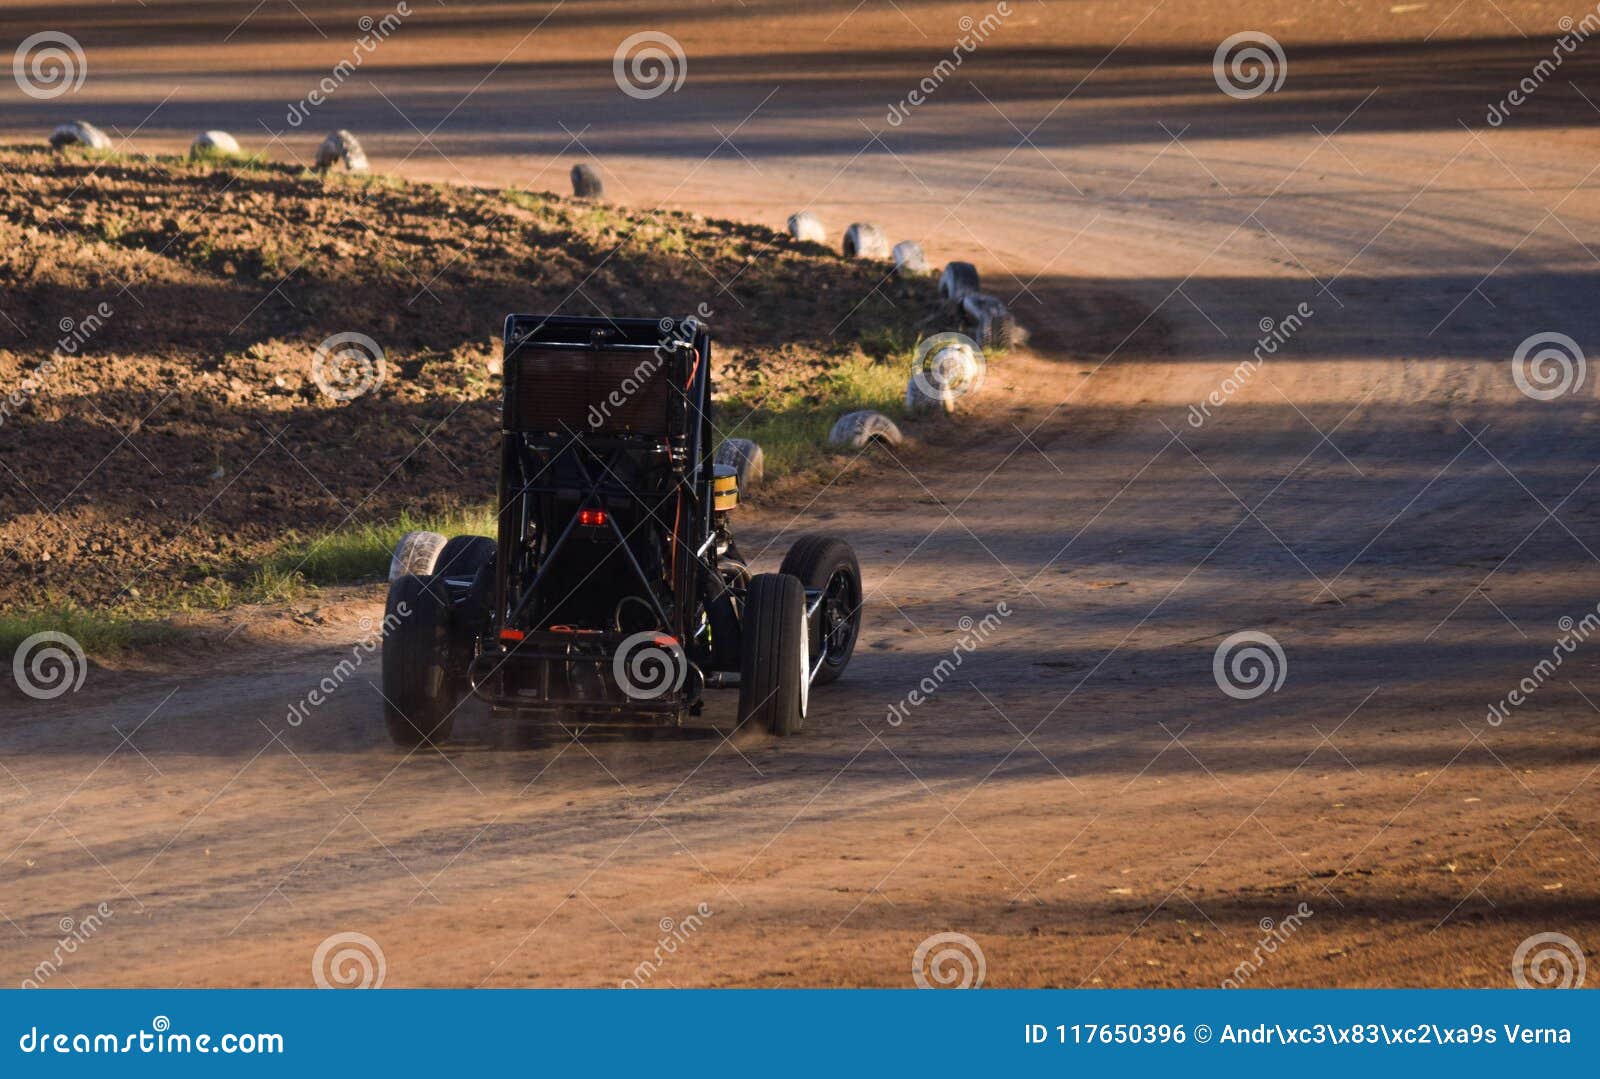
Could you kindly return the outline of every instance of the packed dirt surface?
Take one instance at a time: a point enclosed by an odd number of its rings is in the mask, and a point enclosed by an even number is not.
[[[1597,198],[1593,42],[1576,50],[1496,127],[1484,118],[1546,56],[1568,10],[1549,4],[1020,4],[899,127],[885,121],[986,7],[751,3],[739,9],[700,3],[643,15],[622,5],[486,3],[415,13],[311,123],[360,131],[379,170],[479,186],[556,187],[571,161],[594,152],[618,201],[778,225],[796,208],[922,240],[933,261],[969,257],[1033,332],[1032,351],[998,361],[970,410],[899,455],[873,449],[815,488],[742,511],[740,543],[767,570],[801,531],[835,531],[856,543],[869,589],[862,643],[844,681],[814,694],[805,732],[794,739],[549,737],[465,712],[445,749],[407,755],[385,743],[370,639],[377,589],[330,594],[313,629],[266,611],[240,612],[212,649],[93,669],[70,697],[3,700],[0,972],[21,983],[103,902],[95,927],[45,984],[306,985],[330,936],[360,932],[383,954],[386,985],[911,985],[919,944],[951,932],[986,986],[1510,985],[1531,975],[1518,946],[1539,933],[1593,956],[1600,945],[1600,669],[1596,389],[1581,360],[1514,361],[1530,336],[1557,333],[1595,351]],[[177,150],[201,127],[232,126],[249,148],[308,158],[316,137],[285,129],[283,114],[348,51],[354,7],[222,11],[153,1],[148,12],[86,4],[80,27],[41,5],[0,4],[9,25],[79,28],[91,73],[70,108],[145,149]],[[644,28],[671,33],[687,56],[683,88],[639,101],[612,80],[616,43]],[[1224,94],[1211,67],[1216,44],[1244,29],[1270,32],[1286,56],[1283,85],[1253,97]],[[1120,292],[1122,334],[1083,334],[1084,288]],[[36,139],[63,107],[7,99],[0,131]],[[486,346],[486,331],[445,304],[437,350]],[[1268,670],[1232,666],[1249,631]],[[734,335],[759,350],[767,328],[740,315]],[[326,679],[334,689],[297,724],[287,718]]]

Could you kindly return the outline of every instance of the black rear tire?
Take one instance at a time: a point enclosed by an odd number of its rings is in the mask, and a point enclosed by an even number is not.
[[[815,665],[826,649],[827,653],[815,677],[815,684],[828,684],[841,677],[853,653],[859,634],[863,595],[859,565],[850,545],[842,539],[824,534],[807,534],[796,541],[784,558],[779,572],[797,577],[805,589],[823,591],[823,601],[809,621],[810,662]]]
[[[472,579],[479,569],[493,558],[496,552],[495,540],[482,536],[464,535],[450,538],[440,550],[433,567],[433,573],[454,578]]]
[[[441,579],[406,574],[391,584],[386,605],[382,671],[385,722],[391,739],[399,746],[413,748],[425,743],[438,744],[448,740],[454,723],[454,712],[461,698],[461,672],[453,670],[450,606]]]
[[[780,738],[797,733],[802,727],[808,695],[808,632],[805,621],[805,590],[797,578],[784,574],[763,574],[752,577],[746,595],[741,638],[741,676],[739,696],[739,725],[753,724]]]

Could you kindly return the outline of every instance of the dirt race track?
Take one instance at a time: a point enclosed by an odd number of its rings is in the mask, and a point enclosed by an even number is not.
[[[1557,932],[1593,956],[1600,941],[1600,639],[1584,621],[1600,600],[1600,441],[1594,372],[1560,395],[1519,390],[1513,356],[1530,336],[1556,332],[1598,350],[1600,44],[1583,45],[1498,128],[1484,117],[1549,51],[1566,8],[1547,3],[1107,4],[1023,1],[902,126],[884,118],[953,46],[959,18],[991,9],[947,4],[693,4],[660,8],[573,2],[424,5],[306,127],[358,130],[377,169],[454,182],[561,189],[569,163],[592,151],[616,199],[776,224],[808,205],[835,229],[861,218],[922,241],[934,261],[969,257],[1033,333],[1032,350],[1000,359],[973,410],[898,453],[868,453],[821,490],[748,510],[740,541],[769,570],[798,532],[820,527],[856,542],[870,593],[863,643],[845,681],[815,695],[805,734],[792,740],[542,738],[469,714],[445,751],[403,755],[383,738],[374,656],[296,727],[285,715],[361,641],[383,598],[376,587],[330,597],[314,631],[253,611],[220,654],[151,657],[128,669],[95,668],[70,699],[1,698],[0,972],[15,985],[52,951],[61,926],[104,903],[114,914],[54,975],[61,985],[308,985],[316,947],[335,932],[362,932],[382,947],[388,985],[619,985],[675,941],[643,981],[655,985],[909,985],[918,943],[948,931],[977,942],[987,986],[1214,986],[1232,977],[1252,985],[1510,985],[1519,942]],[[283,111],[347,52],[354,6],[79,5],[80,17],[6,0],[3,24],[73,30],[92,66],[70,109],[147,149],[178,149],[200,128],[223,126],[276,157],[310,156],[315,137],[285,128]],[[643,102],[620,94],[609,61],[618,41],[641,28],[671,32],[688,57],[683,88]],[[1210,64],[1217,41],[1244,29],[1270,32],[1287,57],[1282,87],[1249,99],[1221,93]],[[1220,646],[1241,630],[1271,636],[1277,689],[1236,700],[1212,669]],[[1078,296],[1108,290],[1127,330],[1104,348],[1084,349]],[[9,94],[0,105],[0,135],[35,140],[64,110]],[[1260,365],[1223,387],[1267,331],[1299,323]],[[738,280],[702,281],[719,319],[738,319]],[[1527,678],[1536,688],[1494,724],[1488,712]],[[927,679],[937,687],[894,724],[886,717]]]

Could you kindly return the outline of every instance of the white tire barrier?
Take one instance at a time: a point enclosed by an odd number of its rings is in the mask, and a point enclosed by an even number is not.
[[[350,131],[341,129],[328,135],[319,146],[315,162],[316,170],[325,171],[337,164],[342,164],[349,172],[366,172],[369,167],[368,160],[360,143]]]
[[[764,477],[764,455],[759,445],[750,440],[741,438],[724,439],[714,455],[714,464],[733,466],[736,472],[739,493],[742,497],[751,488],[761,483]]]
[[[928,273],[930,269],[923,250],[919,244],[913,241],[901,241],[893,247],[892,256],[897,274],[904,276],[920,276]]]
[[[944,333],[925,340],[919,345],[907,386],[905,401],[906,407],[914,413],[939,412],[953,412],[959,399],[974,393],[982,386],[986,365],[981,351],[972,341],[957,333]]]
[[[425,576],[432,573],[440,553],[447,542],[446,537],[439,533],[428,531],[411,531],[403,535],[397,544],[392,557],[388,580],[392,583],[405,575]]]
[[[586,199],[604,199],[604,184],[598,173],[588,163],[580,163],[573,166],[571,170],[571,180],[574,197]]]
[[[827,245],[827,234],[821,219],[814,213],[808,210],[788,216],[787,223],[788,232],[796,240]]]
[[[869,223],[852,223],[847,229],[843,237],[842,250],[844,257],[866,259],[885,259],[889,257],[890,251],[886,237],[877,226]]]
[[[80,146],[94,150],[111,150],[113,146],[111,139],[95,126],[85,121],[73,121],[55,127],[49,139],[51,147],[58,150],[70,146]]]
[[[1018,327],[1004,302],[993,296],[981,293],[973,292],[965,295],[961,302],[963,313],[974,328],[974,337],[984,350],[1007,350],[1019,343]]]
[[[197,135],[191,143],[190,157],[201,157],[213,154],[220,155],[237,155],[241,153],[241,149],[235,138],[227,132],[218,130],[208,130]]]
[[[903,435],[895,423],[882,413],[871,410],[862,410],[844,414],[833,426],[829,435],[829,444],[842,448],[861,449],[877,440],[891,446],[899,446],[903,440]]]
[[[978,291],[980,287],[978,274],[974,266],[968,262],[954,261],[947,264],[941,274],[938,285],[939,293],[943,300],[959,302],[969,293]]]

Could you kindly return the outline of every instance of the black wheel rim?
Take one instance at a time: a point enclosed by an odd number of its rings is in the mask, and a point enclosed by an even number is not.
[[[836,668],[843,665],[854,642],[861,600],[853,575],[847,569],[841,568],[830,579],[822,595],[819,610],[819,646],[826,651],[825,663],[830,667]]]

